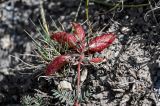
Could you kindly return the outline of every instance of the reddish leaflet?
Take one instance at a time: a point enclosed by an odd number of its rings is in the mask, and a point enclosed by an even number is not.
[[[102,51],[110,45],[115,39],[115,35],[112,33],[104,34],[100,36],[98,36],[94,38],[89,42],[88,47],[85,44],[85,33],[82,27],[79,23],[72,23],[73,29],[74,29],[74,33],[72,34],[65,32],[60,32],[54,33],[51,35],[51,39],[52,39],[63,45],[66,44],[71,48],[74,48],[79,54],[79,58],[77,66],[77,75],[78,73],[77,82],[77,97],[74,104],[76,106],[80,105],[78,100],[80,92],[80,70],[82,63],[83,59],[84,61],[85,54],[92,54],[96,52],[100,52]],[[53,59],[53,61],[47,66],[46,71],[46,75],[52,75],[59,70],[70,61],[68,61],[71,57],[71,55],[62,55]],[[97,63],[102,62],[106,59],[98,57],[97,58],[93,58],[88,62]],[[71,50],[72,52],[72,49]]]
[[[78,41],[77,43],[79,47],[77,49],[78,52],[80,53],[84,52],[85,46],[85,32],[82,27],[79,23],[72,23],[73,28],[74,30],[74,34],[76,37]]]
[[[74,33],[76,37],[77,35],[78,39],[79,40],[82,42],[85,40],[85,33],[82,27],[79,23],[72,23],[73,29],[74,27]]]
[[[92,63],[99,63],[104,61],[106,59],[99,57],[95,58],[93,58],[89,61]]]
[[[48,65],[45,73],[47,76],[52,75],[57,71],[59,70],[65,65],[69,62],[70,56],[68,55],[59,55],[61,56],[57,56],[54,60],[53,58],[53,62],[52,60],[49,65]]]
[[[67,44],[69,48],[74,48],[76,45],[77,39],[71,34],[64,32],[56,32],[58,33],[53,33],[51,37],[51,39],[55,40],[61,44],[63,45]]]
[[[112,44],[112,43],[115,39],[115,35],[112,33],[108,33],[110,34],[104,34],[100,36],[98,36],[93,39],[89,42],[89,49],[86,51],[93,53],[97,52],[101,52],[102,51],[106,48],[111,44]]]

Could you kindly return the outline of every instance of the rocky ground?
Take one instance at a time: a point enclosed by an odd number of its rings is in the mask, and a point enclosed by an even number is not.
[[[90,2],[89,7],[90,22],[92,22],[93,31],[96,32],[99,28],[101,29],[106,26],[103,32],[115,32],[117,37],[112,46],[102,53],[107,58],[107,62],[97,65],[92,65],[92,68],[87,68],[88,72],[87,78],[83,84],[83,88],[90,89],[92,94],[87,98],[89,99],[81,104],[84,106],[94,105],[97,106],[114,106],[118,105],[122,106],[126,106],[130,105],[135,106],[159,106],[158,98],[160,93],[160,30],[159,23],[160,25],[159,10],[159,1],[145,0],[123,0],[120,2],[125,4],[113,9],[113,4],[118,2],[115,0],[109,4]],[[51,96],[50,91],[55,88],[53,79],[46,80],[42,78],[42,80],[37,80],[37,73],[44,71],[43,65],[39,65],[39,61],[33,51],[34,47],[31,38],[23,31],[26,30],[31,33],[36,38],[38,35],[33,24],[32,24],[31,20],[38,25],[40,17],[40,13],[39,0],[8,0],[0,2],[0,79],[0,105],[15,106],[20,105],[21,98],[25,95],[32,95],[36,92],[35,89],[41,90]],[[76,0],[44,0],[44,6],[47,22],[52,23],[50,16],[57,23],[60,21],[66,29],[70,29],[70,23],[74,20],[80,1]],[[82,23],[86,20],[85,15],[85,3],[83,0],[77,20],[78,22]],[[56,98],[51,100],[52,105],[56,105],[60,103]],[[142,4],[147,4],[149,5],[134,6],[130,7],[131,4],[137,5]],[[33,65],[37,65],[39,68],[31,67]],[[86,31],[88,26],[84,25]]]

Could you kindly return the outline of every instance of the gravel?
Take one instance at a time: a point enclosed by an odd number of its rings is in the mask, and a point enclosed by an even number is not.
[[[89,4],[89,13],[91,17],[90,20],[93,25],[93,32],[97,32],[97,28],[104,29],[102,32],[112,32],[116,33],[116,39],[112,45],[100,54],[107,58],[107,62],[97,65],[92,65],[91,68],[87,67],[88,72],[83,83],[83,90],[87,86],[91,91],[92,94],[87,102],[81,103],[84,105],[111,106],[120,105],[120,106],[135,105],[146,106],[159,105],[158,98],[160,95],[160,58],[159,54],[160,50],[160,35],[158,12],[160,10],[156,10],[154,16],[150,13],[144,18],[145,15],[150,8],[151,7],[129,8],[125,8],[119,13],[116,8],[114,11],[108,12],[107,11],[109,7],[102,5],[92,3]],[[26,55],[28,54],[32,54],[34,48],[31,40],[24,31],[24,29],[30,32],[34,37],[38,36],[31,21],[31,20],[38,25],[38,19],[40,19],[39,4],[39,0],[14,0],[10,1],[5,1],[0,4],[0,23],[0,73],[0,104],[5,105],[20,105],[20,100],[23,95],[36,93],[34,89],[39,89],[49,94],[52,89],[58,84],[59,80],[58,78],[53,81],[53,79],[45,79],[37,80],[37,73],[41,73],[44,69],[22,69],[23,65],[21,59],[29,63],[38,64],[35,58]],[[51,23],[50,15],[56,23],[61,22],[66,30],[70,30],[71,26],[69,23],[73,21],[80,1],[74,0],[53,0],[44,0],[44,7],[47,21]],[[77,21],[83,23],[85,20],[85,2],[83,1]],[[125,0],[125,4],[135,4],[146,3],[145,0],[138,1],[136,0],[131,1]],[[86,31],[89,27],[85,24],[83,25]],[[71,77],[69,81],[74,80]],[[111,1],[115,3],[117,1]]]

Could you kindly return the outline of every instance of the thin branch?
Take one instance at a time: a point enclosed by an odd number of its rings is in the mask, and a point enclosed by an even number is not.
[[[93,1],[95,3],[107,6],[113,7],[117,6],[115,7],[121,7],[121,5],[119,5],[120,3],[115,4],[107,3],[104,2],[99,0],[90,0]],[[137,8],[147,6],[149,6],[149,4],[144,4],[130,5],[124,4],[123,7],[130,8],[128,7],[133,8]]]
[[[36,66],[29,64],[25,62],[21,59],[20,58],[13,55],[8,55],[14,58],[19,60],[26,65],[32,67],[36,67]]]
[[[76,22],[77,20],[78,14],[80,10],[80,8],[82,4],[82,0],[81,0],[76,13],[74,21]]]

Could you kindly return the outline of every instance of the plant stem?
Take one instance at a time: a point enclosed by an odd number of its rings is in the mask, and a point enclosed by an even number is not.
[[[107,3],[106,3],[102,1],[96,0],[90,0],[94,2],[94,3],[101,4],[107,6],[111,6],[115,7],[113,6],[120,7],[122,6],[120,5],[116,5],[120,3],[115,4]],[[135,8],[147,6],[149,6],[149,4],[143,4],[131,5],[133,4],[130,5],[124,4],[123,7],[127,7],[130,8],[128,7]]]
[[[88,20],[89,19],[88,10],[89,0],[86,0],[86,9],[85,7],[86,13],[86,19]]]
[[[80,74],[80,70],[82,61],[84,57],[84,56],[83,52],[80,56],[79,61],[77,68],[78,73],[77,76],[77,101],[79,99],[80,89],[80,76],[81,78]]]

